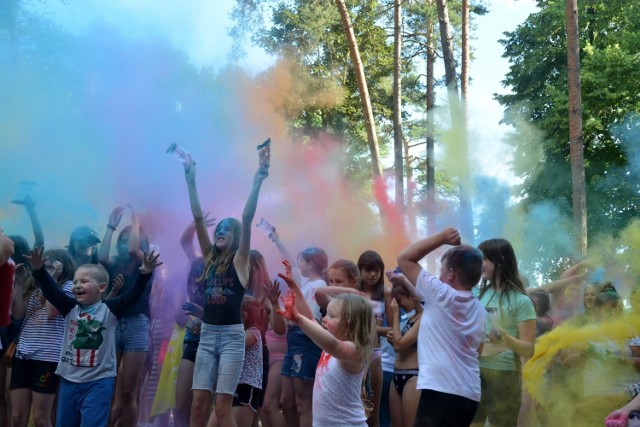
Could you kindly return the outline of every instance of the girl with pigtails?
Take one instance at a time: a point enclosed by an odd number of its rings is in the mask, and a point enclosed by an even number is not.
[[[222,219],[217,225],[213,234],[213,243],[209,237],[205,219],[200,203],[196,187],[196,166],[192,159],[188,158],[184,165],[191,209],[195,223],[196,234],[205,263],[205,270],[202,280],[205,290],[204,308],[199,346],[196,355],[193,379],[193,399],[191,413],[191,425],[200,427],[216,419],[219,426],[237,426],[231,411],[233,399],[241,372],[245,350],[245,333],[242,320],[241,308],[246,286],[249,280],[249,261],[251,228],[257,205],[259,193],[264,179],[268,176],[270,147],[266,146],[259,150],[259,167],[255,174],[251,191],[244,208],[241,221],[231,218]],[[215,417],[210,417],[211,397],[215,395]]]

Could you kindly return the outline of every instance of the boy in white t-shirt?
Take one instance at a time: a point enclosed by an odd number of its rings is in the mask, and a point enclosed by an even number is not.
[[[470,426],[480,401],[480,376],[479,361],[485,334],[486,312],[471,290],[480,280],[483,260],[482,252],[474,247],[460,244],[460,235],[456,229],[449,228],[437,234],[410,245],[400,253],[397,260],[402,272],[416,288],[417,295],[424,300],[425,306],[418,337],[419,374],[417,388],[422,390],[414,426],[445,427]],[[445,244],[454,246],[443,255],[441,261],[441,273],[439,278],[422,269],[418,262],[428,254]]]

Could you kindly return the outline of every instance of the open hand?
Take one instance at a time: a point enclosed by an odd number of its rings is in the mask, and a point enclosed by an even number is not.
[[[291,264],[288,260],[284,260],[283,264],[285,267],[285,274],[280,273],[279,272],[278,277],[282,278],[287,284],[291,290],[292,289],[299,288],[299,286],[293,277]]]
[[[113,229],[117,228],[121,221],[123,215],[124,207],[120,206],[117,206],[112,212],[109,217],[108,226],[109,228],[113,230]]]
[[[22,287],[30,275],[29,271],[26,267],[24,263],[20,263],[16,265],[16,269],[14,275],[14,285]]]
[[[116,294],[118,294],[124,284],[124,276],[121,274],[117,274],[119,275],[116,275],[112,282],[112,288],[111,292],[113,292]]]
[[[294,291],[289,290],[286,296],[283,301],[284,303],[284,310],[278,309],[277,308],[276,313],[282,316],[286,319],[295,323],[298,319],[298,313],[295,307],[295,302],[296,296]]]
[[[203,308],[200,306],[192,302],[186,302],[182,304],[182,309],[185,313],[185,314],[199,318],[203,317]]]
[[[205,224],[206,227],[213,227],[216,223],[217,219],[214,217],[208,217],[210,216],[210,212],[208,211],[204,213],[203,217]]]
[[[273,283],[269,283],[265,285],[266,287],[267,295],[266,295],[269,300],[274,307],[278,307],[279,301],[281,294],[280,288],[278,283],[275,281],[271,282]]]
[[[164,263],[158,261],[160,254],[156,254],[152,249],[151,253],[144,252],[144,260],[142,264],[139,269],[142,274],[146,274],[150,273],[157,267]]]
[[[44,247],[39,248],[35,248],[30,251],[30,255],[24,255],[24,257],[28,262],[32,270],[38,270],[42,268],[46,262],[47,258],[43,257]]]

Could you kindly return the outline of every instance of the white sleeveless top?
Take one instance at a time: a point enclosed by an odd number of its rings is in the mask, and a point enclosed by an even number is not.
[[[352,426],[367,427],[364,407],[361,398],[362,383],[364,370],[357,374],[350,374],[341,367],[339,361],[324,351],[318,363],[313,390],[313,427],[343,427]]]

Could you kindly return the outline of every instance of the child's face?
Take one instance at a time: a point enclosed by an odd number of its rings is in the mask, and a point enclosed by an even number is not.
[[[233,238],[233,230],[231,224],[228,220],[222,220],[218,225],[215,231],[214,239],[214,243],[217,248],[223,251],[229,247]]]
[[[344,270],[340,268],[332,268],[327,272],[328,284],[330,286],[355,288],[357,284],[356,280],[350,278],[348,274]]]
[[[118,256],[121,258],[128,258],[129,248],[129,234],[131,234],[127,231],[123,231],[119,237],[118,241],[117,242],[117,248]]]
[[[102,295],[106,288],[107,284],[105,283],[99,283],[95,278],[91,270],[81,267],[76,271],[73,282],[74,285],[73,292],[78,303],[82,305],[90,305],[100,301]]]
[[[322,326],[327,330],[333,335],[337,337],[337,333],[339,332],[341,323],[342,301],[334,299],[329,302],[327,309],[327,314],[323,317],[322,322]]]
[[[494,276],[495,268],[495,263],[486,258],[483,260],[482,269],[482,280],[492,280]]]
[[[589,286],[585,288],[584,293],[584,307],[587,308],[591,308],[595,306],[596,298],[596,291],[594,287],[590,286]]]
[[[89,243],[83,240],[78,240],[73,242],[74,253],[79,255],[88,257],[92,257],[97,250],[97,245]]]
[[[365,288],[372,288],[376,287],[379,281],[383,271],[376,269],[371,270],[363,269],[361,271],[362,278],[362,282]]]
[[[393,295],[397,302],[399,307],[400,307],[406,312],[412,311],[416,307],[415,299],[409,295],[404,294],[400,292],[393,293]]]
[[[314,264],[310,261],[305,260],[302,256],[299,256],[297,262],[298,262],[298,266],[300,269],[301,275],[304,277],[309,277],[312,271],[313,265]]]

